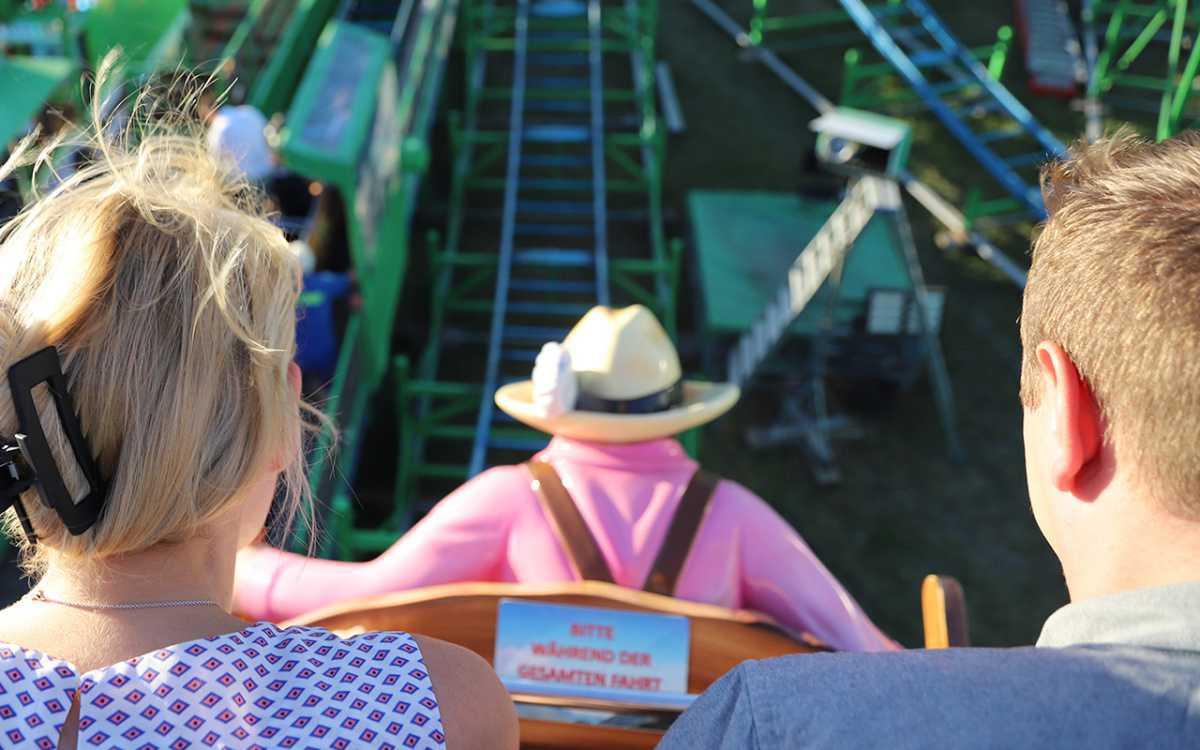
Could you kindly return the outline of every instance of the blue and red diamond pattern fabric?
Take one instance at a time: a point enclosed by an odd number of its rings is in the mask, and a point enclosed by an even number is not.
[[[162,748],[299,748],[310,750],[361,748],[444,750],[445,740],[438,704],[417,643],[410,635],[398,632],[368,633],[344,639],[322,628],[281,628],[261,622],[238,632],[169,647],[81,675],[69,663],[35,651],[0,643],[0,747],[54,750],[77,689],[80,698],[79,747],[100,750],[158,750]]]

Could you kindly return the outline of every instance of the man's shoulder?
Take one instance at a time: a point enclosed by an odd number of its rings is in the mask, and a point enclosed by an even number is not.
[[[1195,747],[1200,740],[1200,728],[1188,714],[1200,681],[1200,655],[1120,647],[1085,647],[1065,649],[967,649],[869,654],[801,655],[745,664],[723,680],[691,710],[701,716],[680,722],[681,735],[713,732],[702,727],[705,715],[721,718],[723,725],[738,726],[741,736],[704,747],[757,748],[869,746],[916,747],[935,746],[1124,747],[1151,743],[1158,747]]]
[[[1000,699],[1008,696],[1009,688],[1020,686],[1020,696],[1045,702],[1058,690],[1068,686],[1074,695],[1088,681],[1122,682],[1132,670],[1169,674],[1199,680],[1200,654],[1186,654],[1192,670],[1178,670],[1180,653],[1121,646],[1084,646],[1068,648],[972,648],[933,650],[909,650],[885,654],[843,653],[790,656],[744,664],[746,682],[755,690],[799,678],[828,686],[830,695],[836,691],[854,689],[861,700],[928,700],[990,697]],[[903,696],[903,692],[915,687],[923,688],[917,696]]]

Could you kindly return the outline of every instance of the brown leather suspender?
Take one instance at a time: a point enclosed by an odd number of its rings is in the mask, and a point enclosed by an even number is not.
[[[540,461],[529,461],[526,465],[536,481],[535,487],[538,497],[557,532],[569,559],[582,579],[613,582],[612,574],[594,538],[576,505],[551,465]],[[672,596],[694,540],[720,478],[700,469],[693,477],[684,492],[644,587],[649,592]]]
[[[595,540],[578,509],[553,467],[548,463],[540,461],[528,461],[526,465],[536,481],[535,488],[539,499],[556,529],[568,557],[582,579],[614,583],[611,572]]]
[[[643,588],[649,592],[670,596],[674,596],[678,578],[687,559],[700,526],[720,478],[701,469],[694,474],[680,501],[651,571]]]

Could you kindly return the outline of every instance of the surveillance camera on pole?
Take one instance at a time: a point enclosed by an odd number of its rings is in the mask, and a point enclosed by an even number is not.
[[[912,127],[903,121],[868,112],[842,107],[826,113],[811,122],[809,127],[817,134],[816,153],[819,160],[835,171],[853,176],[871,175],[895,180],[905,171],[912,141]]]

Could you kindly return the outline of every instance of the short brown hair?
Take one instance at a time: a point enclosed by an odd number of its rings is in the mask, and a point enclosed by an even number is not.
[[[1098,402],[1105,425],[1105,441],[1116,449],[1119,459],[1134,464],[1145,488],[1177,516],[1200,521],[1200,457],[1197,450],[1200,425],[1200,133],[1190,132],[1161,143],[1148,142],[1125,128],[1098,143],[1073,145],[1069,158],[1043,168],[1042,187],[1049,218],[1034,245],[1020,325],[1023,350],[1021,397],[1025,407],[1037,407],[1040,393],[1035,349],[1043,340],[1059,344],[1070,356]]]

